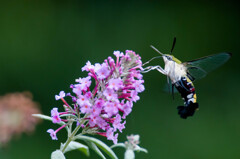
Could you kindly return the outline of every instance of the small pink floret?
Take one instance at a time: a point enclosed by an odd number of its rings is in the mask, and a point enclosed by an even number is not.
[[[118,51],[114,51],[114,53],[113,54],[117,57],[122,57],[124,54],[122,52]]]
[[[115,79],[110,79],[109,82],[108,88],[116,90],[118,90],[122,88],[123,88],[123,83],[121,79],[119,78]]]
[[[73,90],[72,91],[78,96],[82,94],[81,84],[75,84]]]
[[[74,86],[76,87],[77,85],[77,88],[78,86],[81,91],[85,91],[90,87],[91,83],[91,77],[89,76],[85,77],[87,78],[83,78],[75,79],[77,80],[75,81],[80,83]]]
[[[104,110],[108,115],[110,118],[113,114],[114,115],[118,113],[118,109],[117,105],[113,102],[107,101],[104,106]]]
[[[133,87],[135,87],[136,91],[139,92],[143,92],[145,89],[144,85],[141,83],[144,83],[144,80],[137,80],[133,83]]]
[[[77,103],[81,106],[82,106],[87,102],[89,102],[87,97],[83,95],[80,95],[78,99],[77,98]]]
[[[64,91],[60,91],[59,95],[55,95],[55,99],[58,100],[65,97],[65,92]]]
[[[89,60],[83,68],[82,66],[82,71],[89,71],[93,69],[94,69],[94,68],[93,64],[92,66]]]
[[[122,119],[126,118],[126,116],[130,114],[132,110],[133,103],[131,101],[127,101],[126,104],[123,105],[123,109],[124,113],[122,118],[124,118]]]
[[[51,111],[52,122],[55,123],[60,123],[61,121],[60,116],[59,118],[58,108],[53,108]]]
[[[118,133],[114,135],[114,131],[113,128],[109,128],[106,133],[107,139],[110,140],[111,140],[115,143],[113,144],[117,144],[118,138],[117,140],[118,136]]]
[[[107,63],[103,63],[101,66],[101,68],[100,68],[96,71],[97,75],[100,80],[105,79],[107,76],[108,78],[108,76],[110,73],[110,71],[107,65],[105,64]]]
[[[132,92],[131,90],[131,95],[132,101],[136,102],[137,101],[141,98],[138,96],[138,92],[134,90]]]
[[[51,140],[58,140],[58,139],[54,130],[52,129],[48,129],[47,132],[50,133],[51,138],[53,139]]]
[[[118,96],[117,95],[114,91],[115,90],[110,89],[106,89],[103,93],[103,94],[107,99],[108,100],[114,100],[112,101],[118,100]]]
[[[91,105],[89,101],[85,102],[84,103],[80,108],[81,112],[82,113],[90,113],[92,109],[91,110]]]

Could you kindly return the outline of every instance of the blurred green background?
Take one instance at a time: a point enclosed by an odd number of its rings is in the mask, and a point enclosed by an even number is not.
[[[141,100],[134,105],[133,112],[128,116],[126,128],[119,137],[119,142],[123,142],[128,134],[141,134],[141,146],[148,149],[149,153],[136,153],[136,159],[150,159],[236,159],[240,158],[240,118],[239,83],[240,79],[239,68],[239,51],[240,23],[239,4],[232,1],[203,1],[199,2],[189,1],[157,1],[153,0],[143,1],[86,1],[40,0],[36,1],[24,0],[21,1],[1,1],[0,10],[0,96],[11,92],[32,91],[35,100],[41,104],[41,109],[44,114],[50,115],[50,110],[54,107],[61,106],[61,102],[56,102],[53,96],[63,90],[70,92],[69,84],[73,84],[76,78],[86,76],[86,72],[81,72],[81,68],[89,59],[92,63],[101,62],[112,54],[114,50],[133,50],[142,56],[143,62],[157,55],[148,45],[153,45],[164,53],[170,53],[173,37],[177,36],[177,42],[174,51],[174,55],[183,61],[190,60],[211,54],[227,51],[233,54],[232,59],[223,66],[203,79],[195,82],[200,109],[194,116],[184,120],[178,116],[176,107],[183,104],[179,94],[173,101],[170,94],[164,92],[163,88],[167,78],[155,70],[144,75],[146,91],[140,94]],[[16,159],[49,158],[52,151],[59,148],[60,142],[64,142],[66,133],[62,130],[58,135],[59,141],[52,141],[46,132],[47,128],[58,128],[47,120],[38,125],[34,134],[30,135],[23,134],[20,138],[12,140],[5,149],[0,149],[0,159]],[[87,158],[81,153],[77,151],[66,154],[67,158]],[[115,149],[120,158],[123,158],[123,148]],[[160,59],[151,63],[164,65]],[[99,158],[92,151],[90,158]],[[109,145],[113,144],[104,138],[100,138]]]

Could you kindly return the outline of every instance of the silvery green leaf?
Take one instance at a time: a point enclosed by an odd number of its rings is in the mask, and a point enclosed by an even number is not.
[[[51,157],[51,159],[66,159],[64,155],[60,150],[55,150],[57,151],[52,152]]]
[[[85,141],[89,146],[89,147],[95,151],[102,159],[107,159],[105,157],[95,144],[93,142]]]
[[[113,145],[109,148],[121,147],[126,148],[126,145],[123,143],[118,143]]]
[[[133,150],[129,149],[128,148],[125,152],[124,157],[124,159],[135,159],[135,155]]]
[[[133,149],[136,151],[140,152],[141,151],[147,153],[148,153],[147,149],[143,148],[139,147],[141,146],[135,145],[137,146]]]
[[[32,116],[37,117],[43,119],[52,121],[52,118],[49,116],[48,116],[41,114],[32,114]]]
[[[77,135],[76,137],[75,135],[75,139],[78,139],[86,141],[93,142],[95,144],[102,150],[106,153],[113,159],[118,159],[116,155],[112,150],[111,148],[101,141],[95,138],[81,135]]]
[[[89,150],[87,146],[78,142],[72,141],[71,141],[65,150],[64,153],[74,150],[78,150],[82,152],[87,156],[89,156]],[[61,145],[64,146],[64,145],[65,144]]]

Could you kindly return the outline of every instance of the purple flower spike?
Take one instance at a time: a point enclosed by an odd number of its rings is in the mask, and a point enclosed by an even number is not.
[[[84,67],[82,67],[82,71],[86,71],[89,76],[77,78],[75,83],[70,86],[74,95],[68,94],[68,97],[72,99],[72,103],[70,104],[64,99],[65,95],[64,91],[61,91],[60,94],[55,96],[56,100],[62,99],[64,106],[65,112],[59,113],[57,108],[51,109],[51,114],[53,123],[58,123],[62,121],[67,123],[55,131],[51,129],[47,131],[51,136],[53,140],[57,140],[56,133],[69,124],[75,121],[78,127],[80,123],[83,123],[80,130],[85,131],[91,134],[98,134],[107,137],[108,140],[112,140],[116,145],[118,136],[118,131],[121,132],[125,128],[126,118],[131,112],[133,108],[133,102],[135,103],[140,99],[139,94],[145,90],[143,83],[144,83],[143,77],[141,73],[142,65],[141,57],[134,52],[129,50],[128,50],[123,53],[119,51],[114,51],[115,58],[109,57],[102,63],[98,63],[92,64],[88,61]],[[63,115],[61,120],[59,114]],[[68,116],[67,118],[63,116]]]
[[[55,95],[55,99],[58,100],[65,97],[65,92],[64,91],[60,91],[59,95]]]
[[[54,140],[58,140],[57,135],[56,137],[56,132],[52,129],[48,129],[47,132],[51,134],[50,135],[53,141]]]

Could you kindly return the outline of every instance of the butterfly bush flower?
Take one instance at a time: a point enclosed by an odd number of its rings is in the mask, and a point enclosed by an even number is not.
[[[53,123],[64,123],[60,128],[55,131],[52,128],[47,131],[49,133],[53,140],[57,140],[57,132],[64,127],[69,127],[74,121],[81,131],[81,134],[97,134],[105,137],[109,140],[112,140],[116,145],[118,138],[118,132],[121,132],[125,128],[126,118],[131,112],[133,107],[133,102],[137,102],[140,98],[137,94],[144,91],[144,81],[141,74],[142,66],[141,57],[134,52],[129,50],[126,50],[125,54],[119,51],[114,51],[114,55],[116,56],[115,60],[111,57],[106,58],[103,63],[92,64],[89,60],[83,68],[82,66],[82,71],[86,71],[89,75],[87,77],[79,78],[75,80],[76,83],[71,85],[72,93],[65,94],[65,92],[61,90],[60,94],[55,96],[56,100],[62,99],[64,105],[65,111],[61,112],[58,112],[58,108],[53,108],[51,111],[51,115]],[[71,105],[64,99],[69,96],[72,102]]]

